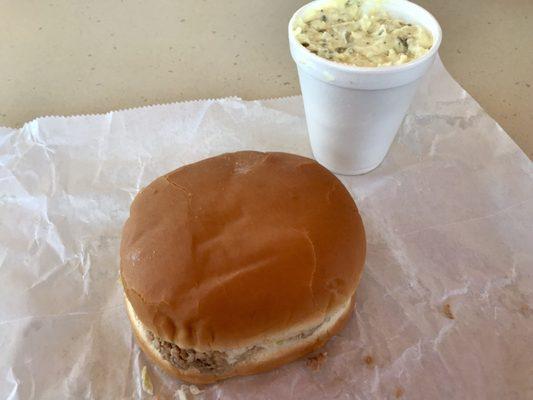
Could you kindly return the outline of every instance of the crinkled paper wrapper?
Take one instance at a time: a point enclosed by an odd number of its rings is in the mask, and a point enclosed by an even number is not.
[[[347,326],[325,346],[327,359],[318,372],[310,369],[304,359],[270,372],[202,387],[199,399],[533,399],[533,191],[532,164],[513,141],[447,73],[439,60],[430,71],[383,165],[365,176],[340,177],[356,199],[365,223],[368,239],[368,256],[353,315]],[[127,319],[118,274],[121,229],[135,194],[153,179],[179,166],[224,152],[246,149],[286,151],[310,156],[301,97],[260,101],[245,101],[235,98],[162,105],[92,116],[38,118],[19,129],[0,128],[0,399],[95,399],[152,398],[142,390],[141,369],[147,364],[157,398],[193,398],[189,390],[148,363],[135,343]]]

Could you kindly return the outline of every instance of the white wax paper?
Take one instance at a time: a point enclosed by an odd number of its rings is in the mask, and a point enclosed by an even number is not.
[[[533,399],[533,191],[532,164],[512,140],[446,72],[439,60],[426,78],[387,158],[379,168],[364,176],[340,177],[356,199],[364,220],[368,238],[368,258],[357,296],[357,308],[346,328],[326,345],[327,362],[315,373],[301,360],[271,372],[201,387],[200,399]],[[118,279],[120,232],[135,193],[154,178],[180,166],[218,153],[245,149],[286,151],[310,156],[301,97],[250,102],[234,98],[155,106],[92,116],[38,118],[19,129],[0,128],[0,399],[95,399],[152,398],[141,390],[140,371],[147,362],[134,342],[124,308],[122,292]],[[148,364],[156,398],[180,398],[180,384]]]

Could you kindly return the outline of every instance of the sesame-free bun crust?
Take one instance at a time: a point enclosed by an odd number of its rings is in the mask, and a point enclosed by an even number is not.
[[[155,180],[137,195],[124,228],[121,246],[121,277],[127,299],[138,320],[156,335],[183,348],[191,348],[201,351],[237,349],[291,336],[321,323],[352,300],[361,275],[365,256],[365,237],[362,221],[352,198],[344,186],[333,174],[313,160],[285,153],[264,153],[247,151],[221,155],[182,167]],[[240,372],[251,373],[270,368],[297,357],[321,345],[335,331],[334,327],[311,344],[305,343],[260,365],[247,366]],[[178,371],[148,348],[144,340],[138,340],[144,351],[166,369],[179,377],[192,382],[205,382],[213,378],[196,375],[190,378],[185,371]]]

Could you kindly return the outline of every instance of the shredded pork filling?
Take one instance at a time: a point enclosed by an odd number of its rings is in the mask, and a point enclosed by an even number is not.
[[[183,369],[195,368],[203,372],[214,373],[226,370],[229,366],[226,353],[221,351],[199,352],[193,349],[185,349],[181,348],[175,344],[157,337],[151,332],[147,330],[147,336],[153,345],[165,360],[169,361],[172,365],[178,368]]]
[[[193,349],[185,349],[180,347],[173,343],[158,337],[152,332],[145,328],[146,336],[152,345],[161,355],[166,360],[176,367],[182,369],[186,370],[190,368],[195,368],[204,373],[218,373],[226,371],[239,362],[265,349],[259,346],[253,346],[245,350],[236,356],[232,356],[225,352],[216,350],[204,352],[200,352]],[[328,318],[320,324],[303,332],[288,338],[280,340],[277,340],[273,343],[278,346],[282,346],[294,341],[303,339],[310,336],[325,323],[330,319]]]

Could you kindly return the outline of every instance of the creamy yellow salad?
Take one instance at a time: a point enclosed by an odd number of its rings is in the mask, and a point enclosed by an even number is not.
[[[311,10],[301,18],[295,20],[294,32],[296,39],[310,51],[328,60],[365,67],[377,67],[404,64],[422,56],[430,50],[433,44],[433,39],[431,33],[421,26],[405,22],[391,17],[384,11],[379,9],[379,2],[369,13],[362,11],[362,0],[333,0],[320,8]]]

